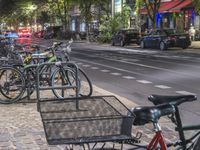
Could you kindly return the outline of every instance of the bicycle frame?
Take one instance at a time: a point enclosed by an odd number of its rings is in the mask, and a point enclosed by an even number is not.
[[[186,147],[189,143],[193,143],[192,141],[197,137],[200,135],[200,131],[199,131],[195,134],[189,138],[187,139],[185,138],[184,131],[200,130],[200,125],[191,125],[183,126],[180,115],[179,111],[178,106],[175,106],[175,111],[176,109],[175,113],[176,123],[177,127],[174,129],[178,132],[181,142],[177,145],[179,145],[185,150],[190,149]]]
[[[154,127],[156,131],[155,135],[147,147],[147,150],[154,150],[159,147],[156,146],[160,145],[160,149],[163,150],[167,150],[167,146],[163,137],[161,128],[158,123],[154,123]]]

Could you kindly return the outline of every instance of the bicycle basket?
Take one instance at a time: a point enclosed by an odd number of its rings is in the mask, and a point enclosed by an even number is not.
[[[48,144],[52,145],[59,144],[78,144],[85,143],[102,142],[117,141],[128,140],[133,139],[131,135],[133,120],[134,120],[133,116],[126,116],[128,110],[116,97],[112,96],[97,96],[99,97],[81,98],[73,98],[60,101],[56,100],[47,100],[39,101],[39,108]],[[77,110],[76,106],[76,101],[78,101],[79,107]]]

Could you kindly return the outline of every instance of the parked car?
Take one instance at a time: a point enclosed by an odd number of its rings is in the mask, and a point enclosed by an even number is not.
[[[17,32],[15,31],[6,31],[4,34],[5,38],[18,38],[19,37]]]
[[[25,29],[19,29],[18,32],[19,37],[31,37],[31,31],[29,29],[23,28]]]
[[[34,35],[35,37],[39,38],[43,38],[44,36],[44,30],[40,30],[42,31],[35,32]]]
[[[134,29],[123,29],[121,30],[115,34],[113,36],[111,41],[113,46],[116,45],[118,45],[122,46],[130,44],[130,43],[134,43],[139,44],[140,39],[140,35],[138,30]]]
[[[160,50],[165,50],[169,48],[170,47],[180,47],[184,49],[188,48],[191,44],[191,40],[190,39],[189,34],[185,33],[179,33],[174,29],[155,29],[157,30],[153,30],[149,33],[141,38],[140,43],[140,47],[143,48],[160,48]]]

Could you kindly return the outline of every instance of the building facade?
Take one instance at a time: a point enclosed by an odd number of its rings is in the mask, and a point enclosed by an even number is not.
[[[192,0],[162,0],[160,6],[158,13],[156,15],[156,27],[159,28],[174,28],[180,31],[188,31],[191,26],[194,26],[196,30],[199,30],[200,28],[200,16],[196,15],[194,10],[194,6],[193,5]],[[148,16],[146,8],[141,8],[139,13],[141,14],[141,20],[142,18],[141,24],[142,28],[144,26],[147,28],[152,28],[152,24],[151,21]]]

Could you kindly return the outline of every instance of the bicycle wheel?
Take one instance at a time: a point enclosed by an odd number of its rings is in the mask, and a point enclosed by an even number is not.
[[[1,68],[0,69],[0,94],[1,92],[2,96],[0,96],[0,103],[4,104],[8,104],[13,103],[19,100],[23,94],[24,92],[25,86],[25,82],[23,74],[17,69],[16,69],[12,67],[3,67]]]
[[[92,95],[93,89],[91,80],[89,78],[84,71],[80,68],[78,68],[78,72],[79,70],[78,74],[80,82],[79,93],[80,96],[83,97],[88,97]]]
[[[33,93],[35,90],[36,78],[35,71],[35,67],[29,67],[24,70],[23,71],[24,77],[25,75],[26,90],[25,89],[23,96],[22,94],[21,99],[23,99],[30,98],[30,97]]]
[[[58,86],[67,85],[68,87],[77,85],[76,84],[76,77],[75,72],[73,68],[60,68],[55,71],[52,76],[52,86],[54,87]],[[88,97],[92,95],[93,90],[92,83],[89,78],[86,74],[82,69],[78,68],[78,80],[77,78],[78,84],[78,96],[83,97]],[[53,91],[54,95],[58,98],[64,98],[65,93],[63,89],[53,89]],[[67,95],[75,96],[76,93],[75,88],[72,88],[70,91],[69,88],[65,90],[69,93]]]
[[[195,142],[193,149],[194,150],[200,150],[200,135]]]
[[[54,94],[57,98],[59,98],[74,97],[76,96],[76,88],[69,88],[75,86],[76,86],[76,80],[74,71],[70,68],[66,68],[60,67],[56,69],[55,69],[53,73],[51,78],[51,82],[52,90]],[[60,88],[57,87],[61,87],[64,86],[66,87]],[[79,81],[78,79],[78,83],[79,84]],[[78,87],[80,86],[78,85]]]

